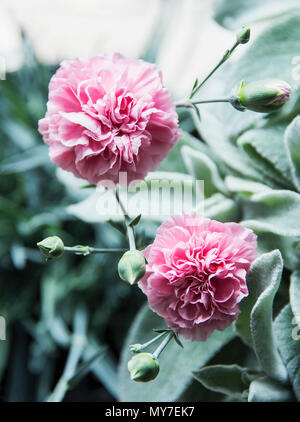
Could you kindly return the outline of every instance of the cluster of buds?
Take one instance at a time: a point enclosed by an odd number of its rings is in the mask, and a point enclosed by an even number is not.
[[[131,352],[135,354],[128,363],[128,369],[132,380],[138,382],[148,382],[154,380],[157,376],[159,372],[159,363],[158,358],[162,352],[164,350],[171,340],[174,340],[179,346],[183,348],[182,344],[176,333],[170,329],[158,329],[154,330],[159,333],[157,336],[146,343],[142,344],[134,344],[129,347]],[[156,342],[163,337],[164,337],[163,341],[159,345],[153,353],[149,353],[143,352],[144,349]]]

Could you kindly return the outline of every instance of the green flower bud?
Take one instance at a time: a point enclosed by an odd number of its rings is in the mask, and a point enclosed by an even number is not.
[[[159,363],[157,359],[153,357],[153,355],[149,353],[138,353],[132,357],[132,358],[128,363],[128,371],[129,369],[131,379],[138,382],[148,382],[156,378],[159,372]]]
[[[132,344],[134,345],[130,345],[129,348],[131,352],[135,353],[139,353],[141,351],[142,345],[143,344]]]
[[[250,33],[251,31],[249,27],[247,27],[243,26],[237,33],[237,41],[241,44],[246,44],[250,39]]]
[[[126,252],[121,258],[118,265],[118,272],[121,279],[128,282],[132,285],[138,282],[142,278],[145,273],[146,268],[146,264],[144,256],[140,251],[134,250],[130,250]]]
[[[64,244],[62,240],[57,236],[52,236],[46,238],[40,242],[36,243],[42,253],[45,257],[47,259],[52,259],[59,258],[64,252]]]
[[[258,112],[267,113],[275,111],[285,104],[289,99],[291,91],[291,87],[284,81],[273,79],[265,79],[246,84],[243,81],[238,88],[235,88],[235,92],[231,99],[231,104],[239,110],[247,109]]]

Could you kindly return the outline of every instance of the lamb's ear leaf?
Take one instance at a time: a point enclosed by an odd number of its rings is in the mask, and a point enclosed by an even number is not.
[[[265,181],[260,172],[253,168],[251,161],[243,150],[232,143],[228,141],[226,133],[226,124],[220,119],[205,109],[201,112],[202,119],[200,123],[197,119],[194,121],[196,129],[197,129],[200,135],[210,147],[214,154],[226,167],[230,169],[230,173],[238,176],[242,176],[254,180],[261,182]]]
[[[300,400],[300,325],[299,316],[294,315],[290,305],[286,305],[275,320],[274,329],[280,354],[287,369],[294,392],[299,402]]]
[[[243,399],[245,395],[245,390],[247,390],[249,386],[250,382],[249,378],[244,376],[247,372],[247,368],[243,368],[239,366],[234,364],[235,365],[213,365],[205,367],[193,373],[195,378],[206,388],[213,391],[224,394],[236,399]]]
[[[208,218],[216,220],[223,222],[228,222],[237,221],[238,213],[238,204],[231,199],[225,196],[220,193],[216,193],[209,198],[205,199],[204,202],[204,215]],[[202,204],[201,203],[199,209],[196,210],[201,214],[203,211],[201,208]]]
[[[271,190],[257,193],[247,199],[243,199],[243,206],[242,204],[244,219],[245,220],[241,223],[255,231],[268,232],[283,236],[300,236],[300,221],[299,216],[300,200],[300,196],[298,193],[288,190]]]
[[[258,253],[261,254],[269,252],[275,248],[280,250],[283,258],[285,267],[291,271],[298,269],[300,265],[300,240],[298,236],[283,236],[258,230],[256,229],[256,233],[258,237]]]
[[[217,22],[226,28],[233,30],[237,29],[244,24],[248,25],[253,22],[271,18],[290,11],[300,6],[298,0],[288,0],[284,2],[280,0],[266,0],[263,2],[260,0],[253,0],[250,2],[247,0],[216,0],[214,3],[214,17]]]
[[[167,156],[160,164],[157,171],[163,171],[189,173],[183,161],[177,158],[181,155],[181,149],[186,146],[191,148],[195,151],[199,151],[209,157],[214,161],[215,157],[209,147],[198,139],[186,131],[182,130],[182,135],[180,139],[176,144],[170,151]],[[189,117],[192,122],[192,119],[189,112]],[[194,125],[192,129],[193,131]]]
[[[300,116],[297,116],[289,125],[285,131],[284,140],[288,158],[290,167],[290,170],[295,187],[300,193]]]
[[[235,323],[235,329],[238,334],[246,344],[253,346],[253,342],[250,324],[251,314],[252,310],[260,296],[268,287],[278,283],[278,279],[280,279],[282,268],[282,262],[279,251],[276,250],[271,252],[260,255],[252,264],[250,270],[247,275],[247,283],[249,291],[248,297],[243,300],[240,305],[241,313]]]
[[[291,276],[290,290],[289,294],[291,307],[294,315],[299,317],[300,319],[300,271],[298,270],[294,272],[293,272]]]
[[[258,170],[263,172],[268,177],[272,177],[277,185],[287,188],[293,188],[292,178],[288,158],[286,151],[283,147],[283,141],[285,129],[285,125],[270,126],[272,127],[259,128],[246,131],[243,135],[238,138],[237,143],[246,153],[250,158],[252,163]]]
[[[188,146],[183,146],[181,150],[181,154],[185,165],[189,173],[197,180],[204,180],[204,189],[205,197],[209,197],[215,193],[221,192],[228,195],[228,191],[219,173],[218,169],[216,165],[206,154],[196,150]]]
[[[252,381],[249,388],[248,401],[251,402],[285,402],[294,400],[294,396],[292,391],[287,387],[283,385],[279,382],[266,376],[255,379]]]
[[[270,191],[271,189],[270,187],[262,183],[256,182],[255,182],[251,180],[230,175],[228,175],[225,179],[225,184],[226,186],[229,190],[231,192],[237,193],[246,198],[252,196],[253,194],[265,191]]]
[[[255,352],[263,370],[269,376],[274,379],[284,383],[287,381],[287,372],[277,349],[275,336],[273,326],[273,301],[279,287],[281,279],[283,267],[283,263],[280,251],[276,250],[272,254],[272,266],[269,268],[271,272],[268,278],[268,284],[259,296],[250,314],[250,325],[254,348]]]
[[[160,372],[156,379],[148,383],[144,383],[142,389],[140,384],[130,380],[127,364],[131,356],[129,350],[129,344],[143,343],[149,340],[153,335],[153,327],[161,328],[165,328],[165,322],[155,314],[145,305],[138,314],[132,326],[124,345],[119,371],[119,392],[121,401],[135,401],[139,402],[146,401],[166,401],[170,402],[178,400],[188,389],[193,380],[192,371],[197,371],[204,365],[226,344],[234,337],[232,326],[223,331],[216,331],[204,342],[193,342],[181,339],[184,349],[179,348],[175,341],[172,341],[164,352],[159,356],[160,366]]]

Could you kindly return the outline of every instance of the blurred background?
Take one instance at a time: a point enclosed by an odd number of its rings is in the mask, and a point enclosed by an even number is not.
[[[190,90],[195,78],[205,75],[234,40],[234,34],[218,25],[212,18],[213,4],[211,0],[54,0],[0,0],[0,55],[5,66],[5,79],[0,81],[0,312],[7,322],[6,341],[0,341],[0,401],[41,401],[46,399],[63,373],[74,331],[85,335],[89,342],[81,360],[89,364],[91,358],[95,359],[88,374],[84,367],[66,394],[65,401],[109,401],[118,399],[117,376],[117,365],[123,340],[135,314],[145,300],[139,289],[132,289],[119,279],[117,272],[118,255],[81,257],[66,254],[59,261],[45,262],[35,244],[45,237],[55,234],[63,238],[66,245],[87,244],[100,247],[126,247],[127,242],[122,233],[122,226],[115,228],[107,224],[86,224],[67,212],[66,207],[84,198],[86,194],[60,176],[48,158],[47,149],[37,131],[37,122],[45,114],[49,80],[61,60],[117,51],[131,57],[140,57],[158,64],[164,75],[164,81],[175,99],[181,98]],[[137,237],[141,247],[150,242],[155,232],[155,225],[141,223]],[[183,113],[180,117],[192,132],[192,121]]]

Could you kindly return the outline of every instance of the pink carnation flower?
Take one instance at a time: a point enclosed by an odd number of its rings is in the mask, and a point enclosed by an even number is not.
[[[89,59],[78,59],[74,61],[63,61],[60,67],[49,83],[49,98],[45,117],[39,121],[39,130],[45,141],[50,146],[49,153],[51,160],[59,166],[94,184],[102,180],[108,180],[118,183],[119,172],[127,172],[127,182],[143,179],[148,172],[155,169],[179,138],[178,119],[168,91],[162,84],[162,77],[156,66],[141,60],[131,60],[119,54],[97,56]]]
[[[215,329],[223,330],[228,326],[238,317],[239,311],[238,304],[248,293],[246,282],[246,275],[252,262],[256,257],[256,235],[250,230],[236,223],[221,223],[214,220],[206,219],[194,213],[190,215],[174,216],[160,226],[153,244],[147,247],[144,252],[148,262],[146,273],[139,285],[148,298],[150,308],[165,319],[169,327],[189,340],[206,340]]]

